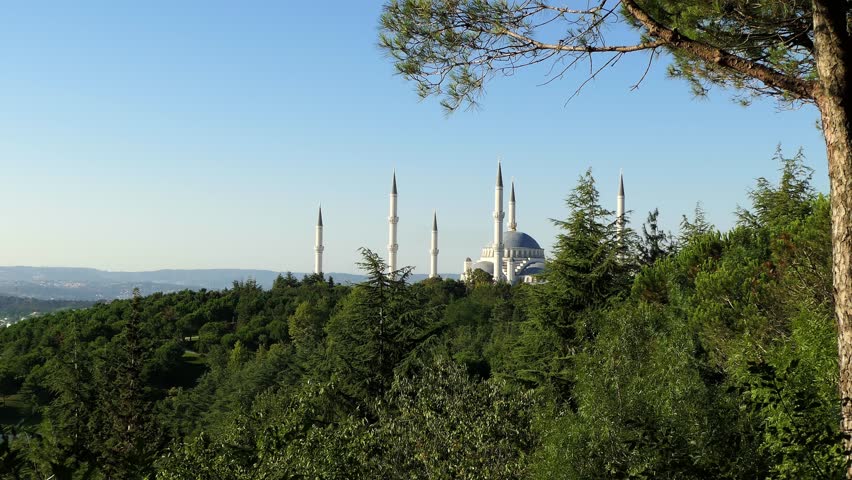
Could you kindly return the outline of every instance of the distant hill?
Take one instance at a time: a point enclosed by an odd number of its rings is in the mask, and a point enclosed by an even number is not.
[[[90,301],[47,300],[31,298],[27,298],[4,296],[0,296],[0,327],[12,324],[26,317],[48,313],[59,310],[71,308],[87,308],[94,303]]]
[[[143,272],[114,272],[85,268],[10,266],[0,268],[0,295],[6,295],[39,299],[74,300],[90,301],[129,298],[134,288],[138,288],[145,295],[157,292],[173,292],[188,289],[196,290],[201,289],[216,290],[228,288],[236,281],[254,279],[265,288],[270,288],[274,280],[281,272],[265,270],[229,269],[160,270]],[[338,283],[357,283],[364,280],[365,276],[345,273],[327,273]],[[412,276],[412,281],[424,280],[427,275],[420,274]],[[298,279],[306,276],[304,272],[292,272]],[[445,278],[458,278],[458,275],[449,275]]]

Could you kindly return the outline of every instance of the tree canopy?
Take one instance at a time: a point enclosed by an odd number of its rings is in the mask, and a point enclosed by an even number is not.
[[[0,330],[0,365],[9,381],[8,405],[0,411],[6,441],[0,443],[0,478],[163,478],[167,479],[346,478],[840,478],[846,470],[841,440],[830,270],[830,211],[826,197],[814,193],[800,158],[778,155],[779,181],[759,179],[747,210],[749,220],[724,233],[696,227],[656,262],[643,262],[643,240],[626,227],[619,238],[613,213],[599,206],[591,171],[583,175],[568,195],[545,283],[515,285],[434,280],[409,284],[404,271],[390,276],[383,260],[365,249],[362,264],[369,280],[354,286],[333,285],[321,278],[280,278],[269,291],[248,280],[226,290],[156,294],[33,318]]]
[[[648,54],[648,69],[661,51],[669,61],[668,73],[687,81],[696,95],[705,95],[712,86],[725,87],[746,105],[755,97],[770,97],[785,106],[812,105],[818,109],[828,157],[832,235],[832,267],[841,395],[841,421],[849,467],[846,477],[852,480],[852,100],[852,3],[847,0],[719,0],[596,0],[589,2],[534,0],[387,0],[381,19],[380,45],[392,58],[399,74],[415,83],[420,97],[439,95],[447,112],[466,105],[475,105],[487,82],[497,75],[511,75],[516,69],[549,62],[557,79],[587,61],[589,70],[577,91],[625,54]],[[608,35],[615,24],[632,27],[635,36],[621,45],[608,42]]]

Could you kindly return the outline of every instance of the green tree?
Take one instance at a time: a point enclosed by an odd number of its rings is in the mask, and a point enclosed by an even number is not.
[[[639,261],[645,265],[650,265],[670,254],[674,247],[671,240],[671,235],[666,232],[659,229],[658,222],[659,211],[655,208],[653,211],[649,212],[646,222],[642,227],[642,236],[638,245],[639,253]]]
[[[739,209],[737,213],[741,224],[749,224],[753,226],[765,226],[776,233],[781,229],[789,226],[792,221],[804,219],[811,213],[812,203],[816,195],[811,184],[813,170],[804,164],[804,154],[800,149],[794,157],[785,157],[779,145],[773,158],[780,164],[780,171],[781,175],[777,186],[773,186],[770,181],[763,177],[758,178],[756,188],[750,191],[749,195],[752,201],[752,210]]]
[[[545,282],[534,289],[525,308],[528,312],[525,320],[519,327],[520,335],[513,347],[514,368],[518,377],[535,385],[556,384],[560,393],[566,398],[570,395],[571,371],[571,356],[579,351],[585,343],[594,337],[597,330],[595,309],[627,296],[635,268],[629,256],[634,234],[627,228],[620,234],[614,214],[600,205],[598,192],[590,169],[579,180],[565,202],[569,211],[566,220],[553,220],[560,231],[554,244],[552,256],[542,277]]]
[[[392,382],[394,369],[418,346],[431,336],[434,326],[434,317],[422,308],[407,281],[412,269],[408,267],[387,274],[387,265],[378,255],[366,249],[362,249],[363,258],[359,265],[367,275],[367,280],[356,286],[342,302],[339,308],[326,327],[328,339],[326,347],[329,356],[332,379],[346,393],[362,401],[382,395]]]
[[[561,330],[576,330],[575,317],[589,307],[604,304],[612,298],[628,292],[634,268],[630,261],[628,253],[631,240],[631,232],[627,230],[620,234],[612,211],[608,211],[601,206],[590,168],[579,178],[578,183],[566,200],[570,216],[565,220],[554,220],[554,224],[561,230],[553,247],[553,258],[548,262],[546,271],[542,276],[546,283],[540,290],[538,306],[544,310],[538,314]],[[573,338],[575,333],[564,332],[567,338]]]
[[[96,434],[92,428],[94,403],[96,398],[94,382],[92,357],[86,348],[80,333],[81,315],[73,313],[67,329],[63,336],[55,357],[46,363],[48,374],[45,383],[53,398],[42,410],[43,419],[39,425],[35,439],[29,446],[29,453],[41,472],[46,476],[53,475],[58,480],[72,479],[75,472],[85,472],[84,477],[92,472],[97,467]]]
[[[292,273],[288,271],[284,277],[280,273],[274,281],[272,289],[274,290],[290,288],[294,288],[299,286],[299,281]]]
[[[690,221],[686,215],[683,215],[680,225],[680,234],[678,238],[678,243],[683,246],[696,237],[712,231],[715,227],[706,220],[706,214],[700,202],[697,202],[693,215],[693,220]]]
[[[295,313],[288,319],[288,333],[297,349],[304,350],[308,350],[316,347],[321,341],[324,334],[323,330],[325,319],[321,312],[314,303],[307,301],[303,301],[298,306]]]
[[[261,285],[253,278],[250,278],[244,282],[233,281],[232,293],[237,297],[236,312],[236,326],[239,327],[251,321],[254,316],[258,315],[261,311],[264,298],[264,291]]]
[[[36,477],[31,464],[27,459],[23,449],[12,446],[13,440],[19,433],[15,427],[3,425],[0,428],[0,479],[21,480],[27,478],[32,478]]]
[[[506,391],[508,386],[500,380],[479,381],[470,378],[464,368],[441,356],[426,365],[414,378],[397,377],[386,398],[386,407],[380,414],[378,441],[383,446],[377,478],[496,479],[523,478],[526,471],[528,454],[536,441],[532,426],[537,399],[531,392]]]
[[[481,286],[493,284],[493,276],[489,273],[479,268],[476,268],[470,272],[469,276],[466,277],[466,282],[470,288],[476,288]]]
[[[422,97],[443,93],[443,106],[450,111],[474,103],[488,80],[498,74],[507,75],[524,66],[550,61],[562,72],[587,60],[598,68],[592,71],[591,79],[626,53],[645,52],[651,61],[660,50],[671,54],[670,74],[688,81],[696,94],[705,94],[712,85],[734,89],[746,103],[751,96],[771,97],[783,104],[811,104],[818,109],[827,150],[832,223],[834,301],[837,324],[842,415],[841,422],[846,439],[845,449],[852,459],[852,100],[852,3],[840,0],[774,0],[764,1],[648,0],[592,1],[573,9],[554,1],[460,0],[388,0],[381,18],[380,45],[391,55],[401,76],[415,82]],[[638,32],[634,43],[610,45],[604,30],[615,21],[630,25]],[[852,478],[852,460],[846,477]],[[595,56],[605,57],[592,63]]]
[[[143,331],[143,311],[142,298],[138,289],[134,289],[130,307],[125,317],[122,329],[108,349],[107,356],[101,360],[99,372],[98,413],[99,421],[96,428],[100,438],[100,463],[107,478],[143,478],[152,472],[153,461],[162,445],[160,426],[157,424],[143,371],[148,355],[150,344]]]
[[[706,385],[701,375],[702,362],[694,356],[697,338],[690,325],[677,315],[677,309],[664,309],[647,305],[625,305],[600,313],[604,319],[596,341],[574,357],[575,383],[572,390],[573,405],[556,406],[550,414],[543,414],[543,446],[536,451],[532,477],[540,478],[764,478],[765,466],[747,429],[740,430],[736,402],[731,403],[716,385]]]
[[[365,424],[358,414],[341,418],[337,411],[340,404],[340,397],[334,386],[326,383],[308,383],[291,394],[281,391],[266,391],[257,395],[250,407],[233,412],[218,435],[200,434],[183,442],[175,442],[157,462],[157,478],[173,480],[229,480],[311,478],[372,478],[367,469],[374,454]]]

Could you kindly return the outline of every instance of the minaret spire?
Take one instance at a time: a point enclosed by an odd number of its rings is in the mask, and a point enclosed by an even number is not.
[[[503,206],[503,188],[501,163],[498,159],[498,165],[497,180],[495,190],[494,230],[494,281],[499,282],[503,277],[503,251],[504,247],[503,242],[503,221],[504,217]]]
[[[322,211],[320,205],[318,212],[318,218],[316,227],[315,248],[315,263],[314,274],[320,275],[323,273],[322,268],[322,258],[324,249],[323,242],[323,228]]]
[[[397,237],[397,224],[399,219],[397,215],[397,186],[395,170],[394,168],[391,193],[390,194],[390,211],[388,219],[389,223],[388,268],[391,274],[397,270],[397,254],[398,250]]]
[[[516,203],[515,198],[514,179],[511,182],[511,191],[509,203],[508,214],[508,224],[507,228],[509,231],[515,232],[517,230],[516,215]]]
[[[623,171],[620,171],[619,180],[619,188],[617,197],[616,218],[616,225],[618,240],[621,241],[625,223],[625,199],[623,179]]]
[[[438,247],[438,238],[437,215],[436,210],[433,214],[433,222],[431,236],[431,246],[430,253],[431,257],[429,278],[436,278],[438,275],[437,271],[438,255],[439,252]]]

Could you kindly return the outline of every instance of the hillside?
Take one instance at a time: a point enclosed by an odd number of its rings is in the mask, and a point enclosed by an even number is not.
[[[476,273],[468,284],[451,279],[410,282],[407,277],[389,278],[382,258],[366,250],[362,259],[365,280],[357,285],[332,284],[322,277],[282,277],[267,288],[252,280],[233,284],[229,289],[152,294],[39,317],[0,330],[0,393],[13,401],[0,411],[0,423],[23,425],[28,440],[0,450],[0,461],[15,478],[79,477],[184,479],[337,478],[843,478],[844,460],[838,423],[837,344],[832,313],[828,200],[810,189],[808,172],[795,158],[785,160],[780,184],[759,181],[750,210],[739,211],[739,225],[725,234],[712,229],[698,209],[676,237],[653,228],[654,213],[640,231],[619,232],[611,214],[599,206],[593,179],[588,172],[569,196],[569,208],[542,283],[510,286]]]
[[[13,297],[0,295],[0,326],[12,324],[25,317],[44,314],[64,309],[72,309],[85,308],[91,306],[93,302],[85,301],[43,300],[32,298]]]
[[[92,301],[130,298],[133,289],[138,287],[145,296],[156,292],[171,293],[187,289],[197,290],[201,289],[218,290],[229,288],[234,282],[252,279],[265,288],[271,288],[276,277],[282,273],[268,270],[233,269],[179,269],[133,272],[115,272],[86,268],[10,266],[0,267],[0,295],[5,295],[50,300]],[[357,283],[364,280],[364,275],[342,273],[329,273],[325,275],[338,283]],[[412,281],[419,281],[426,278],[424,274],[412,275]],[[458,274],[445,274],[443,278],[458,278]],[[293,273],[299,279],[309,274],[303,273]]]

